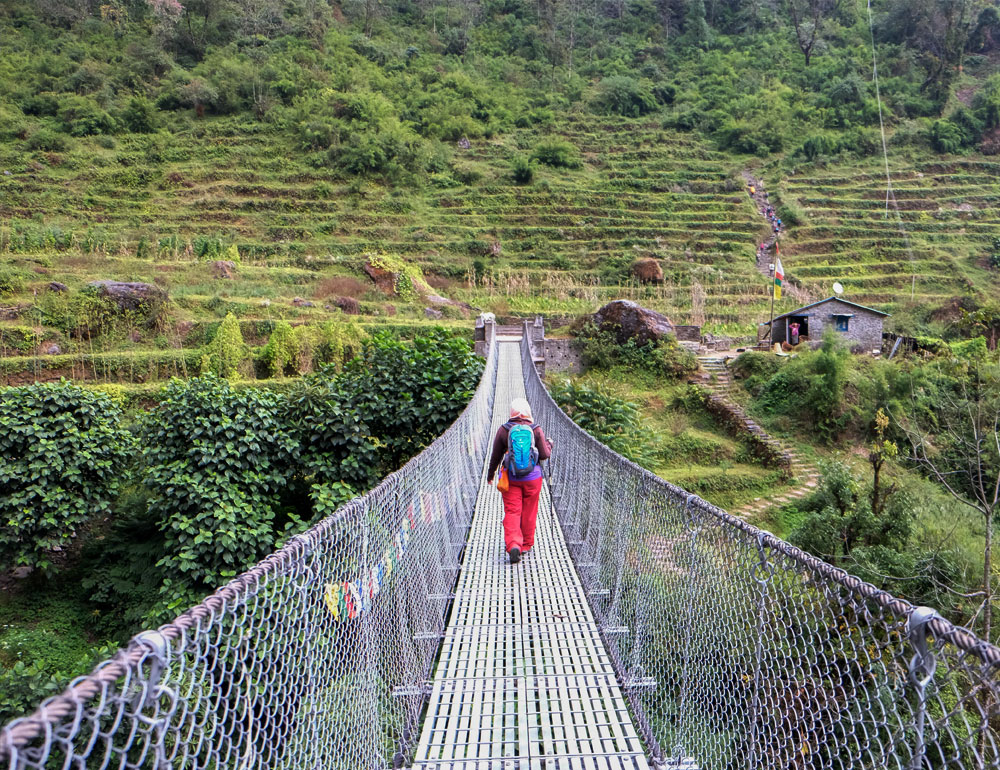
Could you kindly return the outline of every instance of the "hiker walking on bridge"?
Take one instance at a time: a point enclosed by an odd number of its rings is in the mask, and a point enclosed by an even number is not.
[[[550,458],[551,444],[545,437],[541,427],[533,423],[531,408],[526,399],[519,398],[512,401],[509,421],[499,428],[494,439],[487,478],[491,484],[497,471],[503,463],[502,476],[506,476],[507,488],[503,489],[503,482],[497,482],[502,494],[505,514],[503,522],[504,528],[505,548],[511,564],[517,563],[533,546],[542,482],[541,461]]]

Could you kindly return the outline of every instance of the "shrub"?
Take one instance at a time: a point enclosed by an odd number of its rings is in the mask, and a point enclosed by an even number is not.
[[[29,275],[26,271],[20,269],[13,266],[0,266],[0,297],[21,292],[24,288]]]
[[[619,343],[614,332],[609,329],[599,329],[591,321],[575,332],[578,348],[585,366],[601,369],[608,369],[618,366],[646,371],[659,377],[678,379],[697,370],[697,361],[694,355],[681,347],[673,336],[664,337],[658,341],[640,344],[630,338],[623,344]]]
[[[124,125],[128,130],[134,133],[153,133],[158,128],[158,116],[154,105],[143,97],[133,97],[126,108],[122,113],[121,118]]]
[[[81,137],[115,132],[116,122],[109,114],[98,106],[91,98],[82,96],[64,96],[61,101],[58,116],[66,131],[74,136]]]
[[[953,123],[948,120],[937,120],[932,125],[930,131],[930,141],[935,150],[942,153],[956,153],[961,149],[963,142],[963,137],[961,129]]]
[[[181,577],[164,588],[179,601],[187,600],[184,589],[212,587],[254,564],[271,549],[274,539],[271,524],[275,514],[276,495],[287,486],[297,445],[278,418],[280,397],[266,390],[249,388],[234,390],[228,382],[211,374],[185,382],[174,380],[165,387],[158,407],[141,420],[145,469],[143,480],[151,492],[150,511],[156,516],[165,535],[165,554],[159,565]]]
[[[651,436],[643,429],[638,408],[636,404],[620,398],[600,386],[591,386],[565,381],[552,386],[551,394],[556,403],[582,428],[595,438],[624,456],[638,463],[647,463],[650,459],[649,448]]]
[[[378,480],[381,468],[378,440],[373,434],[363,400],[356,391],[343,385],[332,370],[328,369],[305,377],[293,387],[282,408],[282,421],[299,444],[299,452],[296,458],[297,482],[306,489],[313,489],[315,485],[343,482],[355,489],[366,489]]]
[[[597,93],[591,103],[592,108],[599,114],[611,115],[615,114],[630,117],[638,117],[655,111],[658,107],[656,99],[647,86],[630,77],[624,76],[605,77],[599,84]]]
[[[534,170],[531,161],[528,157],[522,156],[516,156],[512,163],[511,171],[514,182],[518,184],[528,184],[533,180]]]
[[[741,380],[745,389],[754,396],[758,395],[766,382],[779,371],[784,360],[771,354],[756,353],[748,351],[737,357],[730,365],[730,369],[737,379]]]
[[[40,128],[29,136],[26,143],[27,149],[35,151],[58,152],[64,152],[68,146],[68,141],[65,136],[55,131],[45,128]]]
[[[534,149],[531,157],[538,162],[552,167],[577,169],[582,165],[577,148],[567,141],[561,140],[549,140],[539,143]]]
[[[385,471],[393,470],[443,432],[460,413],[473,393],[482,371],[483,361],[474,355],[467,341],[450,335],[442,329],[415,338],[410,346],[381,331],[364,343],[361,354],[345,366],[340,382],[353,403],[357,403],[370,423],[372,432],[384,442],[382,454]]]
[[[277,322],[267,344],[261,352],[261,357],[268,369],[271,376],[276,377],[294,373],[300,348],[293,329],[287,321],[282,320]]]
[[[122,410],[107,394],[91,392],[65,381],[6,389],[0,395],[0,550],[0,569],[5,570],[20,564],[44,570],[51,569],[50,550],[70,545],[90,519],[106,514],[123,481],[134,444],[129,432],[121,426]]]
[[[249,348],[244,342],[239,322],[233,313],[228,312],[209,346],[208,362],[210,371],[221,377],[230,378],[238,377],[249,358]]]
[[[782,221],[782,225],[800,225],[804,223],[805,219],[805,213],[799,206],[794,203],[789,201],[779,205],[776,211],[777,215]]]

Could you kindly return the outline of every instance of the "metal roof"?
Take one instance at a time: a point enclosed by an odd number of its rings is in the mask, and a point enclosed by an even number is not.
[[[833,300],[864,310],[883,316],[889,316],[889,313],[852,302],[837,296],[831,296],[827,298],[779,315],[772,320],[776,321],[788,316],[801,314],[801,311],[809,309]],[[772,322],[764,322],[764,325],[768,325]]]

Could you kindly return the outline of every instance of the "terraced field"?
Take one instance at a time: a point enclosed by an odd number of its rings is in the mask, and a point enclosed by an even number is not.
[[[21,153],[0,146],[0,201],[0,247],[4,262],[31,271],[31,280],[0,304],[23,308],[54,279],[74,289],[95,278],[152,281],[170,291],[174,321],[208,322],[231,310],[242,318],[319,320],[338,312],[331,301],[344,294],[361,300],[361,313],[416,325],[428,323],[420,300],[383,296],[360,270],[366,253],[385,252],[420,266],[436,291],[499,313],[566,315],[592,310],[610,298],[629,297],[667,313],[679,323],[704,323],[707,331],[749,335],[768,313],[768,283],[754,266],[755,245],[768,230],[743,187],[746,158],[735,158],[651,122],[570,114],[548,129],[531,129],[453,149],[453,159],[421,187],[342,180],[269,126],[255,133],[226,119],[197,122],[188,134],[123,137],[110,149],[82,140],[67,153]],[[770,188],[805,211],[804,221],[781,236],[782,258],[791,281],[784,307],[827,295],[834,279],[846,284],[849,299],[890,309],[910,299],[935,304],[962,293],[995,291],[998,281],[981,265],[999,224],[997,163],[959,159],[894,168],[896,196],[908,237],[900,233],[893,209],[885,216],[885,188],[878,161],[778,178],[764,174]],[[517,186],[510,177],[511,160],[553,136],[574,143],[584,160],[580,169],[538,167],[533,183]],[[660,285],[641,285],[629,278],[628,267],[637,256],[659,259],[666,277]],[[243,261],[234,280],[215,278],[207,264],[232,243],[237,244]],[[3,324],[26,323],[14,310]]]
[[[663,131],[654,124],[581,118],[564,122],[557,134],[578,146],[585,164],[578,170],[540,168],[532,185],[515,186],[508,176],[512,156],[530,150],[543,135],[529,131],[455,150],[454,169],[436,176],[424,190],[340,182],[273,134],[247,135],[231,130],[225,122],[206,123],[184,142],[132,137],[110,150],[88,146],[62,156],[5,157],[0,166],[15,173],[0,177],[0,216],[7,220],[2,244],[12,260],[31,266],[42,281],[59,280],[73,288],[92,278],[151,280],[167,287],[184,317],[211,317],[235,303],[247,318],[264,299],[272,302],[267,315],[322,316],[324,308],[289,307],[293,296],[322,301],[332,278],[348,276],[367,281],[359,270],[363,253],[382,250],[420,265],[438,290],[483,308],[518,312],[577,313],[613,296],[631,295],[686,319],[693,310],[716,326],[748,323],[750,305],[760,303],[767,289],[752,265],[753,244],[762,226],[739,187],[739,165],[688,138]],[[213,243],[237,242],[244,261],[236,281],[214,280],[197,254]],[[640,287],[627,282],[627,266],[637,255],[661,258],[667,278],[662,286]],[[376,313],[385,299],[360,287],[350,287]],[[476,258],[488,269],[474,285],[467,279]],[[419,315],[420,308],[396,307],[401,314]]]
[[[996,251],[993,240],[1000,235],[1000,163],[978,160],[954,159],[898,165],[891,170],[899,220],[891,201],[886,212],[886,178],[874,168],[842,168],[795,176],[782,182],[787,196],[797,200],[806,213],[806,222],[792,230],[782,242],[786,271],[801,281],[804,288],[818,295],[829,294],[828,287],[836,280],[844,284],[848,298],[890,310],[911,300],[921,305],[937,305],[963,295],[996,293],[999,276],[986,268],[986,256]]]

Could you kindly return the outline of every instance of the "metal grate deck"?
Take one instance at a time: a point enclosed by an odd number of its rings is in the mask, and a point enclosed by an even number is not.
[[[486,484],[484,468],[475,512],[414,766],[422,770],[649,770],[645,754],[563,538],[552,512],[547,486],[543,487],[534,548],[518,565],[510,566],[503,551],[502,502],[498,491]],[[519,344],[501,341],[492,431],[506,421],[509,401],[524,394]]]

